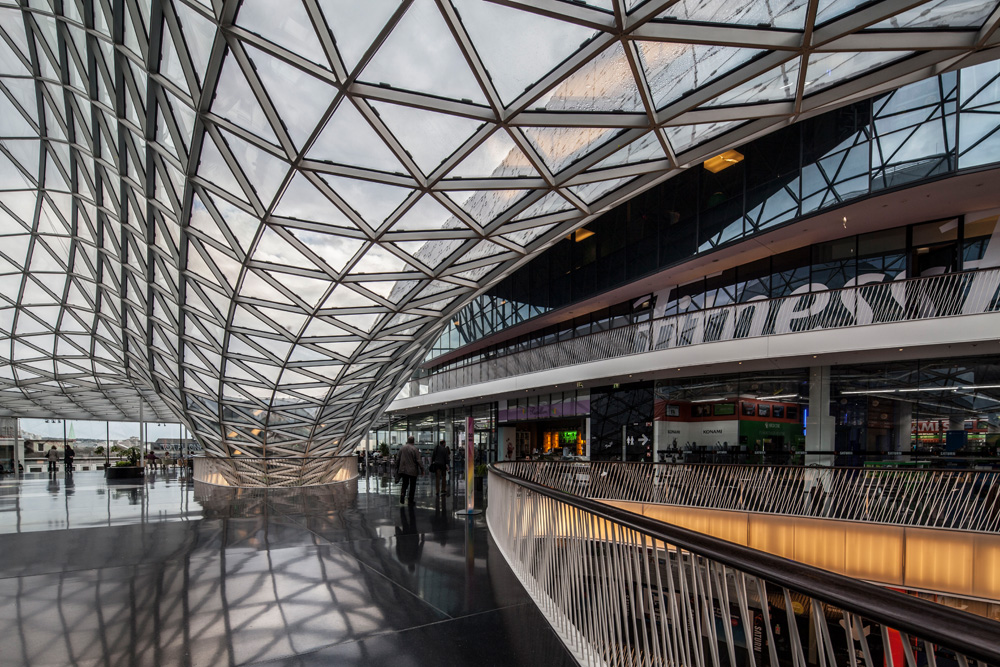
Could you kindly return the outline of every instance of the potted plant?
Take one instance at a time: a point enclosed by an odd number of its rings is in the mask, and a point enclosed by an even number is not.
[[[111,480],[134,479],[143,477],[143,470],[139,465],[141,454],[140,450],[137,446],[127,447],[123,447],[116,445],[111,447],[111,453],[116,455],[117,459],[115,466],[105,467],[105,476],[107,480]]]
[[[98,456],[103,456],[105,460],[104,469],[106,469],[110,466],[109,455],[110,454],[109,449],[103,446],[97,446],[93,451],[94,454]]]

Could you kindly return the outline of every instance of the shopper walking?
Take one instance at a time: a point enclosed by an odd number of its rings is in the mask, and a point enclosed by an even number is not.
[[[397,469],[402,481],[400,496],[400,503],[404,503],[408,494],[409,504],[414,505],[414,496],[417,476],[422,475],[424,470],[420,460],[420,454],[414,443],[414,439],[411,435],[400,451],[398,458]]]
[[[430,466],[430,471],[435,473],[436,482],[435,487],[436,492],[440,495],[446,495],[446,490],[447,474],[451,456],[445,440],[441,440],[434,450]]]
[[[75,457],[75,450],[67,443],[64,450],[64,469],[66,474],[73,474],[73,464]]]
[[[46,457],[48,461],[48,473],[57,473],[57,464],[59,457],[56,445],[52,445],[50,449],[46,454]]]

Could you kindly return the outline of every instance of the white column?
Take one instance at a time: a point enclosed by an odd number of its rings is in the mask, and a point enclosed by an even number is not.
[[[591,419],[589,416],[586,418],[585,435],[586,443],[585,452],[585,456],[588,461],[591,457]]]
[[[896,437],[894,445],[894,451],[907,452],[911,451],[912,408],[912,403],[906,402],[895,402],[895,423]]]
[[[830,385],[830,366],[821,366],[809,368],[809,395],[808,416],[806,422],[806,449],[805,464],[833,465],[833,455],[809,455],[809,451],[832,451],[835,446],[835,418],[830,415],[831,396]]]

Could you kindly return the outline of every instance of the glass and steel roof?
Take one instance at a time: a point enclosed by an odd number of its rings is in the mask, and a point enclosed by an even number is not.
[[[793,120],[956,67],[996,57],[998,3],[973,0],[892,1],[822,0],[683,1],[439,0],[38,0],[0,4],[0,379],[0,412],[17,415],[135,419],[141,402],[148,418],[183,420],[213,454],[311,454],[350,449],[398,391],[441,329],[472,297],[590,218],[685,167]]]

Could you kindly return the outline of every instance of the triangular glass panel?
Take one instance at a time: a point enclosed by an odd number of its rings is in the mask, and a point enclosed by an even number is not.
[[[477,222],[484,225],[490,222],[507,210],[523,197],[527,191],[523,190],[485,190],[476,192],[454,191],[445,192],[446,196],[460,206]]]
[[[514,218],[515,221],[539,217],[562,211],[570,210],[574,208],[568,201],[556,192],[550,192],[529,206]]]
[[[655,18],[667,20],[759,26],[765,26],[797,30],[803,30],[806,14],[807,0],[780,0],[776,2],[769,0],[750,0],[744,3],[736,3],[717,0],[706,2],[702,0],[681,0]]]
[[[220,75],[212,105],[212,112],[231,121],[238,126],[273,144],[279,143],[274,131],[236,59],[231,52],[228,52]]]
[[[316,254],[332,269],[337,273],[341,273],[349,262],[366,243],[362,240],[354,238],[293,228],[287,228],[294,236]]]
[[[488,102],[434,0],[415,0],[362,73],[361,78],[367,82],[443,97],[483,104]]]
[[[926,2],[873,25],[868,28],[875,30],[948,28],[980,28],[995,8],[996,3],[964,0],[938,0],[930,2]]]
[[[309,151],[308,158],[389,172],[405,173],[403,166],[377,133],[365,119],[350,100],[344,97]]]
[[[354,328],[365,333],[371,331],[380,320],[382,316],[377,314],[358,314],[354,315],[339,315],[336,319],[342,323]]]
[[[343,336],[347,333],[342,329],[334,325],[323,318],[317,317],[313,317],[303,333],[303,337],[318,338],[339,336]]]
[[[281,266],[308,267],[312,264],[300,251],[290,244],[269,226],[264,231],[253,254],[254,261],[267,262]]]
[[[323,304],[322,309],[361,308],[365,308],[377,305],[375,301],[350,288],[343,284],[338,284],[326,299]]]
[[[476,132],[483,125],[481,121],[400,105],[373,101],[371,104],[392,133],[425,174],[429,174]]]
[[[588,204],[592,204],[600,199],[607,194],[617,189],[626,183],[631,181],[634,177],[626,177],[622,178],[602,181],[569,187],[571,191],[578,196]]]
[[[643,103],[622,44],[617,41],[541,97],[533,106],[542,107],[550,111],[611,111],[634,112],[644,111]]]
[[[429,193],[424,195],[404,213],[400,216],[390,229],[394,231],[437,231],[447,229],[467,229],[454,214]]]
[[[366,251],[364,255],[352,268],[351,274],[378,273],[396,273],[410,269],[404,260],[377,244],[373,244]]]
[[[269,206],[277,190],[284,179],[290,166],[288,163],[232,134],[222,132],[237,162],[256,191],[261,203],[265,208]]]
[[[282,3],[280,12],[276,12],[272,0],[244,0],[241,4],[237,20],[237,24],[288,50],[316,63],[328,68],[329,64],[316,33],[309,15],[300,0],[290,0]]]
[[[313,184],[302,172],[296,172],[274,210],[274,215],[310,221],[320,222],[324,224],[352,229],[356,229],[357,225]]]
[[[595,165],[590,171],[631,164],[636,164],[648,161],[665,159],[666,156],[655,132],[649,132],[640,138],[632,142]]]
[[[792,99],[796,93],[796,88],[798,81],[800,57],[795,58],[765,72],[729,90],[704,104],[707,107],[758,103],[787,100]]]
[[[874,51],[870,52],[845,52],[815,53],[810,56],[803,96],[807,96],[828,87],[863,74],[872,72],[892,62],[911,55],[913,51]]]
[[[504,104],[509,104],[561,63],[580,49],[582,45],[598,34],[597,30],[518,9],[476,0],[460,0],[454,3],[462,18],[462,24],[469,34]]]
[[[373,228],[377,228],[413,191],[407,188],[326,174],[321,174],[322,177],[334,190],[342,198]]]
[[[165,21],[162,33],[161,54],[159,72],[172,82],[185,91],[189,91],[181,62],[176,49],[172,32],[169,28],[169,23]]]
[[[716,45],[686,44],[667,42],[639,41],[637,45],[640,59],[656,108],[660,109],[744,64],[763,51],[755,49]]]
[[[415,283],[415,281],[363,281],[363,282],[354,283],[385,299],[395,302],[397,302],[403,298],[409,290],[399,288],[404,283]]]
[[[291,305],[294,303],[276,288],[257,274],[254,270],[250,269],[244,274],[240,291],[240,296],[251,298],[264,300],[286,305]]]
[[[815,25],[819,26],[847,13],[868,2],[868,0],[819,0],[817,4],[817,12],[815,21]]]
[[[400,4],[400,0],[366,0],[362,3],[355,0],[320,0],[320,5],[336,41],[338,50],[348,72],[353,70]]]
[[[0,71],[0,75],[30,76],[31,72],[29,68],[15,53],[5,40],[0,40]],[[23,27],[21,31],[23,35]]]
[[[678,154],[725,132],[745,122],[740,120],[714,123],[709,123],[670,127],[664,128],[668,139],[675,153]]]
[[[204,81],[204,76],[210,56],[216,31],[214,25],[200,13],[182,3],[173,5],[197,76],[200,82]]]
[[[497,130],[466,157],[448,174],[448,178],[477,178],[539,177],[538,173],[523,152],[505,131]]]
[[[210,134],[206,133],[202,148],[198,170],[198,175],[206,181],[220,188],[225,192],[235,198],[246,201],[246,196],[241,185],[232,172]]]
[[[37,112],[36,91],[34,81],[29,78],[20,79],[4,78],[3,83],[9,93],[17,103],[28,115],[32,120],[37,122]],[[9,102],[6,95],[0,95],[0,103],[4,108],[4,112],[19,113],[13,104]],[[37,133],[26,123],[28,130],[24,135],[37,137]],[[3,132],[2,137],[17,136],[17,134]]]
[[[555,223],[549,224],[509,233],[501,235],[506,239],[523,247],[527,247],[527,245],[557,225]]]
[[[332,281],[287,273],[282,273],[275,271],[268,271],[269,275],[280,282],[281,284],[309,306],[313,308],[322,300],[330,286]]]
[[[0,153],[0,190],[33,189],[37,186],[29,180],[20,170],[16,168],[10,159],[2,153]]]
[[[207,192],[204,196],[212,202],[225,224],[233,234],[244,253],[248,252],[255,238],[261,223],[260,219],[255,215],[248,213],[241,208],[227,201],[211,197]]]
[[[301,148],[327,110],[337,92],[336,88],[277,58],[248,45],[246,49],[255,66],[255,70],[281,120],[295,145]],[[301,100],[308,100],[309,104],[304,104]]]
[[[523,132],[532,145],[552,172],[556,173],[589,153],[621,131],[614,128],[561,127],[524,127]]]
[[[399,249],[432,269],[436,268],[453,252],[464,243],[460,240],[452,239],[451,240],[403,241],[394,243]]]

